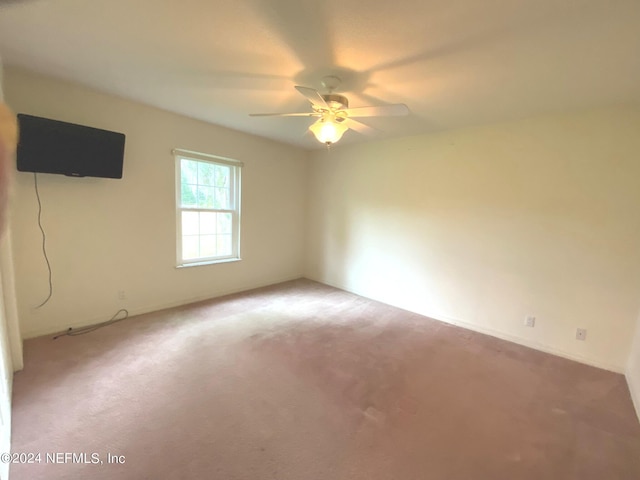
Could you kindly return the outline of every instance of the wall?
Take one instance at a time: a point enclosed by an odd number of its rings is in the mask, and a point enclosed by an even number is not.
[[[640,314],[639,314],[636,327],[635,338],[632,344],[626,375],[627,380],[632,398],[635,406],[638,417],[640,420]]]
[[[525,120],[507,124],[340,147],[312,154],[306,276],[396,306],[620,372],[625,370],[638,308],[637,293],[640,289],[640,192],[637,181],[640,176],[640,112],[621,108]],[[589,329],[586,343],[574,339],[577,326]],[[523,326],[525,315],[537,316],[535,329]]]
[[[11,168],[3,154],[0,169],[0,189],[2,189],[0,211],[0,452],[10,452],[11,440],[11,404],[13,372],[22,368],[23,364],[22,353],[22,341],[20,337],[16,307],[13,267],[13,262],[11,252],[11,234],[6,224],[4,212],[7,207],[5,197],[6,189],[10,188],[10,176]],[[8,133],[13,131],[8,124],[12,125],[10,113],[5,110],[2,102],[3,109],[0,115],[0,127],[3,139],[12,138]],[[9,464],[3,461],[0,467],[0,479],[7,479],[9,474]],[[4,101],[2,62],[0,58],[0,102]]]
[[[18,307],[24,337],[29,337],[107,320],[121,307],[134,314],[300,277],[303,267],[306,153],[289,146],[190,119],[70,84],[8,67],[5,73],[5,93],[9,104],[17,111],[121,132],[127,135],[123,179],[69,178],[60,175],[38,174],[38,181],[43,208],[42,222],[47,234],[47,248],[53,271],[53,297],[44,307],[34,309],[48,294],[47,270],[42,254],[33,174],[17,172],[12,218]],[[242,261],[215,265],[176,269],[174,158],[170,150],[176,147],[229,157],[244,162],[242,193]],[[118,300],[118,290],[125,290],[126,300]]]

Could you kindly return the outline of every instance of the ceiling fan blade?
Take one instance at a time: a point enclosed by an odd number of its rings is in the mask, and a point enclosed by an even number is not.
[[[318,118],[321,114],[313,112],[308,112],[306,113],[257,113],[249,114],[249,116],[257,117],[262,116],[271,116],[292,117],[312,117],[317,116]]]
[[[343,110],[350,117],[361,117],[384,116],[403,116],[409,114],[409,108],[404,104],[393,104],[389,105],[360,107]]]
[[[370,135],[374,134],[377,130],[365,124],[355,120],[349,118],[345,118],[342,122],[349,128],[361,134]]]
[[[295,86],[296,90],[304,96],[315,106],[324,109],[328,109],[330,108],[324,99],[318,91],[309,87]]]

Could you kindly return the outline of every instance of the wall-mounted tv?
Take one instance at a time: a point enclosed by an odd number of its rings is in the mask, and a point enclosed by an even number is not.
[[[20,134],[16,157],[18,170],[24,172],[37,172],[82,177],[122,178],[125,140],[125,134],[24,114],[18,114]]]

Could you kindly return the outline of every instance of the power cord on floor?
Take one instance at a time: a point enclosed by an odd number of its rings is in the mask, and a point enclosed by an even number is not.
[[[42,211],[42,205],[39,193],[37,179],[37,174],[38,173],[34,172],[34,182],[35,190],[38,206],[38,225],[42,234],[42,249],[43,253],[48,269],[48,273],[49,293],[45,300],[36,307],[34,308],[40,308],[43,306],[51,299],[53,290],[52,275],[52,271],[49,259],[47,254],[46,247],[46,235],[42,225],[41,219]]]
[[[129,316],[129,312],[125,309],[119,309],[116,313],[110,320],[100,323],[74,329],[70,327],[63,333],[57,335],[53,337],[53,340],[65,336],[77,336],[85,334],[90,333],[103,327],[125,320]],[[117,318],[121,312],[124,312],[124,317],[120,318]]]

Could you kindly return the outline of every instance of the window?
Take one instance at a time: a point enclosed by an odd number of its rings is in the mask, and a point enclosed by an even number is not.
[[[240,184],[242,163],[230,159],[181,150],[174,150],[176,163],[177,217],[177,266],[199,265],[240,259]]]

